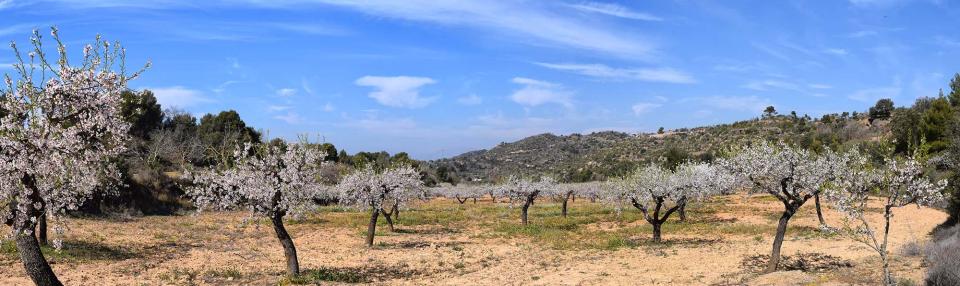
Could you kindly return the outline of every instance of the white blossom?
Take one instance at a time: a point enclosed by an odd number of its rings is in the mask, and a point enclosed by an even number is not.
[[[325,154],[319,149],[304,143],[295,143],[278,145],[268,144],[254,144],[248,143],[242,148],[237,148],[233,155],[234,166],[225,167],[221,166],[199,171],[192,172],[193,185],[187,188],[187,195],[191,197],[199,209],[208,209],[223,210],[239,208],[246,208],[256,215],[271,217],[275,215],[291,215],[297,217],[314,208],[313,198],[325,196],[329,188],[323,185],[319,180]]]
[[[6,86],[0,92],[0,114],[7,114],[0,119],[0,200],[0,217],[17,232],[27,234],[36,218],[46,212],[54,217],[54,231],[61,231],[59,216],[68,210],[76,209],[97,190],[109,189],[120,179],[120,172],[112,159],[123,152],[129,126],[120,116],[121,92],[127,89],[127,81],[136,77],[139,73],[129,76],[123,75],[120,61],[121,74],[112,70],[114,61],[123,57],[106,49],[98,49],[84,56],[80,66],[69,66],[64,45],[58,45],[60,59],[57,65],[47,64],[41,45],[40,34],[35,31],[32,39],[35,49],[31,54],[40,61],[14,65],[21,78],[15,81],[7,74],[4,79]],[[40,82],[36,77],[41,74],[47,80]],[[11,45],[19,58],[15,43]]]
[[[397,203],[397,206],[403,207],[412,199],[423,199],[425,195],[425,190],[418,171],[410,166],[404,165],[379,171],[369,167],[357,170],[341,179],[337,187],[341,204],[355,207],[364,210],[372,208],[382,208],[385,202]]]

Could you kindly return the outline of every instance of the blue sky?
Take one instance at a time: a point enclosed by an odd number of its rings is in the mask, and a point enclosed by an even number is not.
[[[406,151],[419,160],[446,157],[545,132],[564,134],[611,130],[641,132],[721,123],[756,117],[766,105],[816,116],[824,113],[864,110],[879,98],[891,98],[901,106],[920,96],[934,96],[960,68],[960,4],[950,1],[866,0],[836,1],[616,1],[369,0],[129,1],[77,0],[43,1],[0,0],[0,39],[27,45],[30,30],[56,25],[74,54],[98,33],[127,46],[129,65],[139,65],[150,59],[154,66],[130,86],[154,90],[164,107],[177,106],[195,115],[235,108],[248,123],[276,137],[295,138],[297,134],[319,135],[347,151]],[[0,54],[0,72],[10,72],[11,52]]]

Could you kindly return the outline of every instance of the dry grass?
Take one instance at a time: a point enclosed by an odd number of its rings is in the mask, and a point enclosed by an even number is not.
[[[530,226],[519,225],[519,209],[487,201],[463,204],[437,198],[400,214],[397,233],[380,226],[375,247],[363,247],[363,234],[368,214],[330,206],[303,220],[289,222],[288,227],[296,241],[304,274],[297,277],[285,277],[282,251],[269,226],[261,222],[242,226],[243,213],[208,213],[198,216],[147,216],[124,221],[81,218],[71,220],[72,228],[67,234],[64,251],[45,250],[55,270],[67,284],[178,285],[360,283],[387,284],[500,285],[504,284],[669,285],[737,284],[750,283],[758,273],[741,265],[743,259],[768,253],[781,205],[765,196],[746,197],[734,194],[688,207],[688,221],[682,223],[673,218],[663,226],[664,243],[657,244],[650,242],[651,228],[635,210],[627,209],[618,215],[613,209],[581,200],[572,204],[568,218],[561,217],[559,206],[545,201],[533,206]],[[782,252],[787,256],[816,252],[852,262],[853,267],[808,273],[816,283],[874,284],[879,276],[879,261],[870,249],[836,234],[824,234],[817,229],[818,223],[811,203],[791,221]],[[894,250],[925,236],[946,215],[933,209],[902,208],[897,212],[891,237]],[[16,285],[29,283],[16,257],[15,246],[0,243],[0,285]],[[926,271],[919,256],[902,256],[894,252],[893,268],[898,277],[921,282]],[[837,215],[827,210],[829,223],[840,225]],[[879,213],[869,219],[880,220]]]

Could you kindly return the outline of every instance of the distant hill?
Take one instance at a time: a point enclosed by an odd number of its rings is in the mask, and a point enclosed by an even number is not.
[[[833,114],[817,119],[784,115],[688,129],[669,130],[661,134],[651,133],[631,134],[611,131],[566,135],[540,134],[509,143],[503,143],[491,149],[467,152],[453,157],[427,162],[435,168],[442,168],[462,180],[487,181],[513,175],[547,174],[557,176],[566,181],[602,180],[608,177],[621,175],[643,164],[663,159],[670,160],[700,160],[709,161],[730,147],[760,140],[783,140],[816,150],[827,148],[840,148],[845,145],[875,142],[888,132],[886,121],[868,122],[863,115],[851,116]]]

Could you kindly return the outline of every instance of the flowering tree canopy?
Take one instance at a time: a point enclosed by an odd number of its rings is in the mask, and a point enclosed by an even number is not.
[[[418,171],[409,165],[402,165],[379,171],[369,167],[356,171],[342,178],[337,187],[341,204],[352,206],[359,209],[371,211],[371,218],[368,226],[367,245],[372,247],[377,219],[381,213],[387,214],[383,209],[385,203],[392,203],[395,209],[406,205],[411,199],[421,199],[425,197],[425,190]],[[392,222],[389,216],[386,216],[391,226]]]
[[[924,177],[921,163],[913,159],[891,160],[881,168],[875,168],[868,163],[868,159],[857,152],[851,152],[849,163],[845,176],[832,188],[827,191],[826,195],[832,198],[836,205],[838,211],[845,215],[845,227],[848,233],[856,240],[868,246],[880,255],[883,266],[883,280],[886,285],[891,285],[895,284],[889,268],[888,237],[893,208],[916,204],[917,206],[928,205],[943,199],[941,192],[946,186],[947,182],[943,180],[935,183]],[[885,221],[881,238],[877,234],[865,215],[871,195],[879,198],[884,204],[884,217]]]
[[[192,174],[194,184],[187,188],[187,194],[192,198],[199,209],[216,209],[221,210],[245,208],[251,211],[252,215],[271,218],[276,233],[285,251],[288,274],[299,274],[299,265],[294,244],[282,223],[286,215],[300,216],[313,207],[313,199],[328,190],[319,180],[325,155],[322,151],[305,143],[287,144],[256,144],[246,143],[244,148],[237,148],[233,155],[230,165],[217,167]]]
[[[784,204],[784,211],[779,221],[778,227],[773,246],[772,254],[766,271],[771,272],[776,270],[780,256],[780,249],[789,219],[793,216],[806,201],[816,196],[840,176],[850,157],[827,151],[821,155],[813,154],[804,149],[789,146],[781,142],[775,145],[764,142],[745,149],[733,157],[720,163],[732,173],[745,177],[753,185],[752,192],[763,192],[774,196]]]
[[[328,188],[318,181],[326,154],[320,150],[303,143],[287,144],[260,144],[246,143],[243,148],[238,148],[233,152],[232,165],[216,167],[193,174],[193,186],[187,189],[187,194],[192,198],[199,209],[229,210],[246,207],[253,215],[267,217],[291,215],[299,216],[314,208],[313,199],[327,195]]]
[[[436,188],[435,193],[438,195],[448,198],[457,200],[457,202],[461,204],[465,203],[469,199],[473,199],[476,203],[476,199],[486,194],[486,190],[484,186],[461,183],[457,185],[447,185]]]
[[[525,178],[511,176],[500,185],[498,192],[504,196],[510,198],[511,202],[516,201],[522,201],[523,203],[521,210],[521,223],[526,226],[528,222],[528,212],[529,208],[540,194],[556,189],[557,185],[555,178],[543,176],[536,181]]]
[[[25,60],[15,44],[11,44],[18,60],[14,67],[20,76],[16,81],[8,75],[4,76],[5,87],[0,93],[0,162],[0,216],[6,224],[12,227],[19,251],[28,273],[36,284],[56,285],[60,284],[40,252],[32,232],[38,219],[49,214],[54,218],[55,231],[62,231],[58,217],[68,210],[75,209],[96,191],[119,181],[120,172],[110,159],[123,152],[129,126],[120,116],[121,92],[127,89],[127,81],[137,77],[138,73],[128,76],[124,70],[125,50],[117,43],[112,44],[98,38],[94,44],[85,46],[81,64],[69,65],[65,46],[61,43],[54,27],[51,33],[56,42],[59,59],[55,65],[51,65],[43,48],[40,32],[35,31],[31,40],[34,47]],[[59,239],[54,241],[55,246],[60,247]]]
[[[661,238],[661,227],[673,213],[690,201],[700,200],[720,193],[733,186],[734,178],[718,168],[706,163],[700,163],[686,162],[681,164],[672,172],[655,164],[651,164],[637,170],[628,177],[614,180],[609,183],[611,188],[607,198],[609,202],[616,204],[619,210],[625,204],[632,205],[643,213],[644,217],[653,227],[653,240],[659,242]]]

